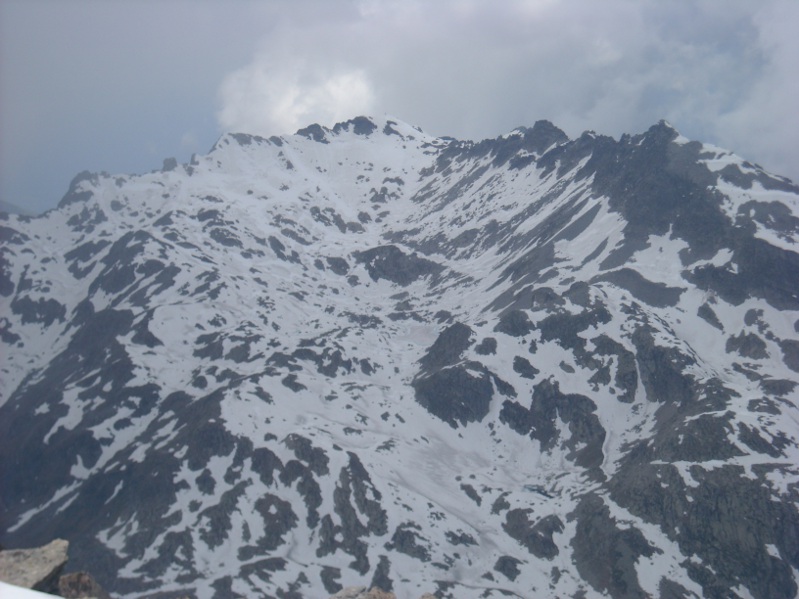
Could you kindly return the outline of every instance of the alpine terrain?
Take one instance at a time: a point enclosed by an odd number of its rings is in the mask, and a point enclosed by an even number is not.
[[[359,117],[329,129],[314,124],[288,137],[224,134],[208,154],[141,176],[80,173],[57,208],[37,217],[2,215],[0,429],[0,545],[25,548],[63,537],[70,542],[70,569],[89,570],[110,593],[124,597],[325,597],[349,585],[376,586],[410,599],[430,591],[438,597],[793,598],[799,578],[799,187],[722,149],[686,139],[665,122],[618,140],[588,132],[573,140],[546,120],[481,143],[434,137],[395,120]]]

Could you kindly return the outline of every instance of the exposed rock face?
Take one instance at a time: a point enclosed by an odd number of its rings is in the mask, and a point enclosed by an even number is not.
[[[36,548],[9,550],[0,551],[0,580],[24,588],[57,594],[59,577],[67,561],[67,552],[70,544],[65,540],[57,539],[44,546]]]
[[[352,584],[413,597],[429,590],[441,599],[498,599],[502,597],[684,597],[792,599],[799,589],[799,187],[717,148],[686,140],[665,123],[619,140],[587,133],[573,140],[545,121],[480,143],[436,138],[396,121],[359,118],[329,129],[314,124],[293,136],[224,135],[207,155],[142,176],[78,175],[58,209],[34,219],[0,214],[0,543],[14,548],[46,543],[55,535],[70,539],[70,568],[90,571],[114,596],[206,599],[327,597]]]
[[[111,599],[110,595],[98,584],[91,575],[85,572],[76,572],[62,575],[58,581],[58,595],[66,599]]]

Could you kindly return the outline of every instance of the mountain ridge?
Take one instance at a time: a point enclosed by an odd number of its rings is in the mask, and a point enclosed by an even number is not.
[[[329,129],[314,124],[289,137],[224,134],[207,155],[140,176],[80,174],[56,209],[38,218],[4,218],[2,276],[4,359],[0,427],[2,544],[38,543],[60,535],[71,540],[70,564],[104,563],[117,580],[91,569],[105,589],[131,597],[192,587],[198,597],[322,595],[356,583],[418,595],[434,587],[438,596],[721,596],[792,597],[799,567],[796,400],[799,341],[799,188],[723,150],[685,139],[666,122],[617,140],[587,132],[573,141],[546,120],[492,140],[473,142],[433,137],[395,120],[358,117]]]

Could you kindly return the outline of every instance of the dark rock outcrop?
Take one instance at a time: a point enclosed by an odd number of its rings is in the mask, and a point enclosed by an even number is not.
[[[99,599],[111,599],[110,595],[98,584],[91,575],[85,572],[76,572],[67,574],[61,576],[58,582],[58,594],[65,599],[82,599],[86,598]]]

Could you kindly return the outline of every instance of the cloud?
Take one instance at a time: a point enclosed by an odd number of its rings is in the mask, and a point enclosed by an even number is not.
[[[332,124],[358,114],[368,114],[374,109],[374,96],[370,82],[363,70],[343,67],[330,69],[317,67],[305,60],[275,61],[264,55],[251,64],[228,75],[221,86],[220,95],[223,106],[218,115],[219,123],[225,130],[244,131],[266,135],[278,133],[292,133],[301,127],[314,122]]]
[[[767,165],[799,178],[799,154],[792,106],[799,103],[799,91],[791,72],[799,56],[790,25],[796,22],[797,3],[773,0],[756,3],[731,0],[694,3],[668,3],[652,0],[512,0],[501,3],[484,1],[365,0],[346,4],[348,9],[316,18],[307,1],[300,17],[285,19],[271,32],[249,64],[228,75],[220,87],[218,120],[221,127],[279,134],[316,121],[326,124],[362,113],[393,114],[434,134],[471,138],[492,137],[541,118],[550,119],[574,137],[587,128],[611,135],[641,131],[665,117],[687,136],[723,144],[754,160],[771,156]]]
[[[286,6],[269,34],[261,42],[251,62],[225,76],[218,90],[219,107],[217,120],[222,130],[244,131],[266,135],[289,133],[314,122],[330,125],[358,114],[368,114],[376,109],[374,87],[357,49],[363,34],[359,20],[359,4],[351,2],[335,5],[339,9],[332,12],[330,3],[310,0]]]
[[[315,121],[325,125],[363,113],[390,114],[434,134],[474,139],[495,136],[546,117],[573,137],[588,129],[615,136],[641,131],[665,117],[686,136],[722,145],[774,171],[799,180],[799,123],[794,106],[799,105],[799,37],[794,34],[799,8],[796,0],[705,0],[698,2],[631,0],[326,0],[107,2],[90,0],[3,0],[0,11],[0,198],[37,207],[53,206],[77,171],[143,172],[158,167],[164,155],[187,159],[190,152],[208,149],[221,130],[235,129],[272,135],[290,132]],[[190,130],[198,141],[182,137]]]
[[[762,163],[779,173],[788,175],[799,183],[799,115],[796,108],[799,104],[799,80],[796,75],[799,58],[799,38],[796,34],[795,24],[799,21],[799,5],[795,2],[775,2],[764,6],[754,15],[753,22],[757,30],[758,46],[764,57],[763,67],[748,86],[740,101],[718,119],[716,134],[721,144]]]

